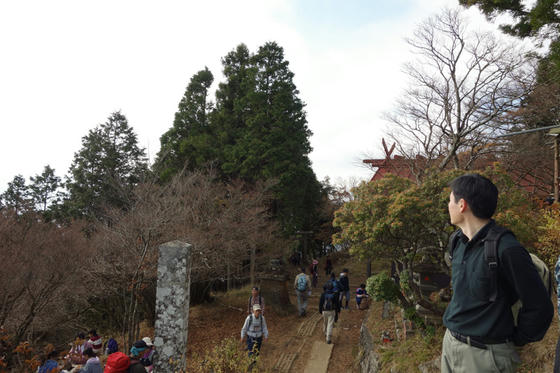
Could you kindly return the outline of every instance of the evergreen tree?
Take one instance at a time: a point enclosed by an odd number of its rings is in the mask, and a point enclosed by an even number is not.
[[[321,188],[311,167],[308,155],[311,149],[308,139],[312,132],[308,129],[304,108],[304,104],[298,96],[299,93],[293,81],[294,74],[289,69],[289,62],[284,59],[283,49],[276,43],[270,42],[259,48],[256,54],[250,56],[246,46],[241,45],[223,59],[226,82],[221,84],[217,94],[217,106],[216,121],[223,150],[221,169],[224,175],[229,178],[241,178],[252,183],[258,180],[276,179],[278,183],[275,188],[275,199],[272,206],[274,214],[279,218],[286,233],[292,233],[300,229],[311,229],[316,219],[317,210],[321,197]]]
[[[60,200],[61,195],[58,190],[61,186],[61,178],[55,175],[55,170],[48,165],[46,165],[42,173],[30,178],[32,183],[29,188],[30,190],[30,196],[38,210],[44,213],[47,212],[47,208],[52,204],[57,204]]]
[[[504,32],[517,36],[524,37],[534,35],[546,25],[556,25],[560,24],[560,17],[558,12],[560,9],[560,2],[557,0],[537,0],[530,3],[530,8],[521,0],[458,0],[461,5],[469,6],[476,5],[486,15],[491,18],[501,13],[506,13],[513,17],[515,23],[508,25],[502,25],[501,27]]]
[[[140,148],[137,143],[137,137],[124,115],[119,112],[115,112],[109,116],[108,120],[94,129],[89,131],[88,135],[82,138],[82,148],[74,155],[74,159],[69,171],[67,186],[69,194],[68,204],[70,212],[74,214],[100,218],[104,205],[126,209],[130,202],[131,190],[147,173],[147,162],[144,149]]]
[[[174,126],[161,136],[161,147],[155,167],[162,180],[166,180],[186,166],[190,170],[200,168],[206,163],[216,158],[214,140],[209,123],[209,113],[212,109],[212,103],[208,101],[208,91],[213,81],[213,75],[206,66],[205,69],[198,72],[192,77],[184,95],[179,104],[178,110],[175,115]]]
[[[16,175],[11,182],[8,183],[8,187],[6,191],[0,196],[3,201],[4,205],[9,208],[13,208],[16,214],[19,214],[31,209],[32,209],[32,204],[30,199],[30,195],[29,188],[26,184],[25,178],[21,175]]]

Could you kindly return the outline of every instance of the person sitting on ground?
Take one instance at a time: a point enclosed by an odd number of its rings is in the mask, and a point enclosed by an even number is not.
[[[356,291],[356,305],[357,309],[366,309],[368,306],[368,300],[369,296],[366,290],[366,285],[364,284],[360,284],[360,286]]]
[[[331,281],[325,284],[324,290],[319,301],[319,311],[323,316],[324,323],[323,324],[323,331],[326,337],[326,343],[329,344],[331,343],[332,331],[334,324],[338,319],[338,315],[340,311],[340,305],[338,297],[333,291],[333,286]]]
[[[253,313],[247,317],[241,330],[241,344],[246,334],[247,337],[247,348],[249,357],[253,356],[254,352],[257,356],[260,351],[264,336],[265,343],[268,339],[268,331],[265,318],[261,314],[261,307],[256,303],[253,307]]]
[[[42,363],[38,370],[38,373],[53,373],[58,372],[58,364],[56,360],[57,355],[59,354],[55,351],[51,351],[46,357]]]
[[[91,347],[89,347],[84,351],[84,355],[88,357],[88,358],[85,364],[78,372],[81,373],[103,373],[103,369],[100,361],[96,354]]]
[[[104,373],[128,373],[128,369],[131,362],[129,357],[122,352],[116,351],[109,355],[107,359],[105,368]]]
[[[84,354],[84,352],[87,348],[92,346],[86,341],[85,333],[79,332],[77,336],[73,343],[68,355],[64,358],[70,360],[74,364],[86,364],[87,358]]]
[[[144,337],[142,340],[145,342],[148,347],[147,349],[142,356],[141,361],[144,366],[149,373],[153,371],[154,356],[156,352],[150,337]]]
[[[138,340],[140,341],[135,342],[132,347],[130,351],[130,362],[129,373],[146,373],[146,369],[140,360],[142,355],[148,348],[146,342],[142,340]]]
[[[307,307],[308,297],[311,292],[311,282],[309,278],[305,273],[305,267],[301,267],[301,271],[296,277],[294,283],[294,287],[296,291],[299,316],[305,316]]]
[[[110,355],[118,351],[118,344],[115,339],[111,338],[107,341],[106,345],[105,352],[106,355]]]
[[[102,347],[103,345],[102,339],[97,333],[95,329],[93,329],[89,331],[89,338],[88,342],[92,347],[93,352],[97,355],[101,353],[103,349]]]
[[[348,269],[345,268],[340,275],[340,277],[339,281],[342,287],[340,294],[340,303],[342,308],[342,300],[344,297],[346,298],[345,303],[345,309],[348,309],[349,298],[350,296],[350,291],[348,273]]]
[[[259,288],[255,286],[254,286],[251,291],[251,295],[248,302],[248,310],[247,314],[251,314],[252,312],[253,307],[255,304],[259,304],[261,308],[261,312],[264,316],[265,306],[264,299],[260,294]]]
[[[60,373],[73,373],[77,370],[73,369],[72,363],[69,361],[65,361],[61,371]]]

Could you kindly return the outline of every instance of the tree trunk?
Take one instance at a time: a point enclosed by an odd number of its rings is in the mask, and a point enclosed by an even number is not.
[[[228,293],[231,289],[231,267],[230,260],[227,260],[226,267],[227,287],[227,291]]]
[[[256,248],[253,244],[251,247],[250,260],[250,278],[251,286],[255,286],[255,268],[256,252]]]

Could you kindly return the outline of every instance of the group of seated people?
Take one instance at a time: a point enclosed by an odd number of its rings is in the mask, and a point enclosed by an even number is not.
[[[150,338],[146,337],[134,343],[130,350],[129,356],[120,351],[116,341],[112,338],[108,340],[103,351],[103,343],[102,339],[94,329],[89,332],[89,339],[86,339],[84,332],[78,334],[69,351],[60,364],[58,363],[59,352],[55,351],[50,352],[44,359],[37,371],[39,373],[49,373],[53,372],[68,373],[149,373],[153,371],[153,362],[155,351],[153,344]],[[106,356],[105,364],[102,363],[103,352]]]

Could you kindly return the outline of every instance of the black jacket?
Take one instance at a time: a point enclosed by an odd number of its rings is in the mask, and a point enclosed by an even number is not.
[[[338,294],[333,292],[333,304],[335,312],[335,321],[339,320],[338,319],[338,315],[340,311],[340,304]],[[319,313],[323,313],[323,307],[327,291],[326,291],[321,294],[321,296],[319,302]]]
[[[484,254],[484,240],[489,230],[495,223],[492,221],[486,225],[469,241],[467,237],[461,233],[453,251],[452,266],[452,283],[453,295],[443,317],[444,325],[449,329],[467,336],[490,340],[498,340],[509,339],[519,346],[542,339],[547,331],[553,316],[553,306],[545,287],[528,253],[512,234],[506,234],[500,239],[498,247],[498,289],[496,301],[491,302],[489,298],[491,290],[491,275]],[[523,304],[518,316],[518,325],[515,327],[511,307],[517,300],[521,300]]]

